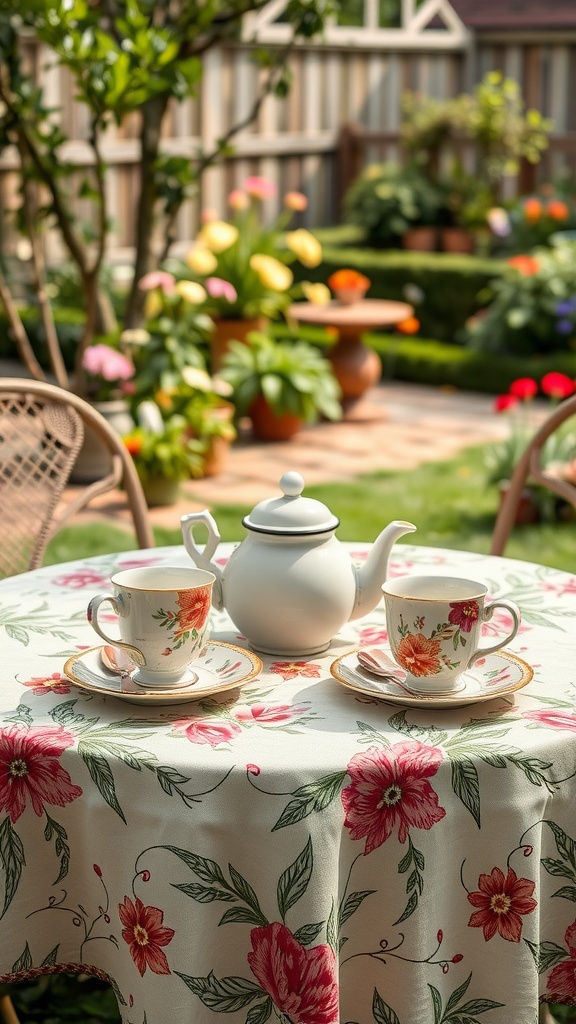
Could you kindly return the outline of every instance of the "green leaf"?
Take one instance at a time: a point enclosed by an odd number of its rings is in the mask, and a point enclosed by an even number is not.
[[[448,1014],[451,1010],[455,1008],[468,989],[472,977],[471,973],[466,980],[458,987],[453,992],[449,998],[446,1007],[446,1014]]]
[[[256,926],[262,926],[264,923],[261,916],[254,913],[250,908],[244,907],[235,907],[227,910],[219,921],[219,925],[231,923],[245,923],[252,924]]]
[[[272,831],[294,824],[313,813],[325,809],[339,794],[346,772],[339,772],[324,777],[317,781],[301,787],[293,793],[293,799],[289,802],[278,820],[273,827]]]
[[[576,870],[576,845],[572,839],[554,822],[546,819],[545,823],[548,824],[554,835],[558,851],[563,858],[568,860],[571,866]]]
[[[418,903],[418,896],[416,893],[412,893],[404,910],[400,916],[397,920],[393,922],[394,926],[404,921],[413,914],[416,908]]]
[[[269,997],[258,1005],[251,1008],[247,1015],[245,1024],[264,1024],[268,1020],[272,1013],[273,1005],[271,998]]]
[[[217,882],[226,887],[228,884],[218,864],[214,861],[208,858],[201,857],[186,850],[168,845],[162,847],[171,852],[182,860],[201,879],[208,882]]]
[[[576,903],[576,886],[564,886],[552,894],[554,898],[557,897],[568,899]]]
[[[203,886],[197,883],[172,883],[172,886],[200,903],[209,903],[215,901],[235,902],[237,898],[234,894],[224,890]]]
[[[287,912],[301,897],[305,892],[311,877],[313,866],[313,855],[311,838],[309,837],[303,850],[293,863],[284,871],[279,880],[277,890],[278,905],[282,919],[284,920]]]
[[[25,971],[31,969],[33,965],[31,954],[29,948],[27,941],[24,948],[24,949],[17,961],[14,964],[10,973],[16,973],[20,971]]]
[[[372,1008],[373,1016],[376,1024],[401,1024],[397,1015],[383,1000],[376,989],[374,989]]]
[[[293,933],[295,938],[301,945],[306,946],[310,945],[317,937],[324,927],[324,922],[320,922],[302,926]]]
[[[551,858],[541,858],[541,864],[550,875],[568,878],[574,880],[574,871],[562,861],[555,860]]]
[[[432,999],[434,1014],[434,1024],[441,1024],[442,1016],[442,1002],[440,994],[434,986],[428,984]]]
[[[217,1012],[231,1013],[239,1011],[257,998],[265,995],[262,989],[253,982],[235,976],[225,977],[218,981],[212,973],[206,977],[187,976],[177,971],[175,972],[194,993],[198,995],[204,1005]]]
[[[526,939],[525,942],[533,956],[538,974],[542,974],[558,963],[569,958],[567,950],[551,942],[533,943]]]
[[[357,910],[362,903],[369,895],[373,894],[377,890],[365,890],[351,893],[346,899],[340,914],[340,926]]]
[[[114,778],[108,762],[104,756],[90,752],[80,740],[78,747],[78,751],[85,763],[92,779],[104,799],[126,824],[126,819],[116,796]]]
[[[452,785],[455,793],[472,815],[476,823],[480,828],[480,799],[478,773],[473,761],[467,757],[458,754],[457,758],[451,757],[452,779]]]
[[[230,873],[230,877],[236,893],[242,899],[260,916],[261,923],[267,923],[261,912],[257,896],[251,885],[229,864],[228,867]]]
[[[8,908],[17,890],[25,860],[24,849],[21,839],[13,829],[10,819],[7,815],[0,826],[0,860],[5,876],[5,887],[4,900],[0,917],[2,917]]]

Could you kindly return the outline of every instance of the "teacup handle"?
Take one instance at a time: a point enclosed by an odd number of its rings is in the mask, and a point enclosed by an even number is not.
[[[120,607],[118,601],[112,595],[97,595],[90,600],[87,610],[87,618],[89,623],[99,636],[108,643],[116,647],[124,649],[130,656],[137,666],[142,667],[146,666],[146,659],[139,649],[119,639],[115,639],[107,635],[102,629],[98,622],[98,613],[102,604],[106,602],[110,603],[115,613],[120,616]]]
[[[470,668],[477,659],[498,651],[509,644],[517,635],[521,620],[521,614],[519,609],[516,604],[506,599],[498,599],[486,604],[484,608],[483,621],[486,622],[490,620],[496,608],[504,608],[512,615],[513,623],[510,633],[493,645],[486,647],[479,647],[470,658],[467,667]]]

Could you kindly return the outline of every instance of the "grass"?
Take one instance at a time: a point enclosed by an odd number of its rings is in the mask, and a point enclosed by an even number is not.
[[[452,461],[431,463],[413,471],[371,474],[353,482],[306,487],[306,495],[324,502],[342,521],[336,535],[342,540],[373,541],[384,526],[393,519],[409,519],[419,530],[408,538],[409,543],[488,553],[497,507],[498,493],[485,485],[482,449],[473,447]],[[78,980],[62,976],[22,985],[15,997],[23,1023],[40,1020],[54,1024],[117,1024],[119,1018],[114,999],[109,989],[93,979]],[[576,533],[573,522],[521,527],[512,534],[505,552],[508,556],[568,570],[576,569]],[[80,557],[130,549],[136,546],[132,536],[121,529],[100,525],[97,530],[92,526],[66,527],[49,545],[44,564],[68,561]],[[211,508],[224,541],[241,540],[244,535],[241,519],[249,510],[246,506],[217,506]],[[173,530],[155,529],[157,545],[181,544],[180,528]],[[576,1023],[576,1008],[552,1007],[554,1018],[564,1024]]]
[[[364,476],[350,483],[335,483],[306,487],[305,494],[323,502],[342,520],[337,534],[340,540],[373,541],[384,526],[393,519],[407,519],[417,526],[417,532],[409,537],[409,543],[488,553],[497,508],[498,496],[495,488],[486,487],[482,448],[470,448],[451,461],[430,463],[414,470],[401,472],[383,472]],[[512,532],[505,555],[564,569],[576,568],[576,532],[572,521],[524,527]],[[105,525],[93,526],[68,526],[50,543],[45,560],[46,564],[68,561],[78,557],[127,550],[136,546],[133,536],[123,530]],[[211,508],[224,541],[241,540],[245,533],[240,521],[250,508],[238,505],[216,505]],[[174,529],[154,529],[157,545],[181,544],[180,528],[176,523]]]

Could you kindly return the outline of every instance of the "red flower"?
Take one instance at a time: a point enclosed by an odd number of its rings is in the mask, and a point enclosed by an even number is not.
[[[280,705],[272,706],[266,706],[262,704],[256,704],[249,707],[236,709],[235,716],[241,722],[264,724],[288,722],[310,710],[305,706]]]
[[[301,1024],[338,1024],[338,991],[335,954],[329,945],[320,945],[307,949],[299,942],[284,924],[275,922],[265,926],[252,929],[250,934],[253,951],[247,954],[247,960],[254,975],[261,986],[270,996],[278,1010],[288,1019]]]
[[[448,617],[448,621],[452,624],[457,626],[464,632],[469,633],[479,617],[479,606],[477,601],[470,600],[464,602],[450,603],[451,611]]]
[[[142,449],[142,439],[137,436],[125,436],[123,439],[125,446],[131,456],[134,457],[139,455]]]
[[[304,661],[295,661],[293,662],[275,662],[270,667],[271,671],[282,675],[283,680],[293,679],[299,676],[319,678],[321,674],[320,668],[317,664]]]
[[[183,634],[194,629],[200,631],[204,626],[208,617],[211,601],[211,586],[201,586],[192,591],[178,591],[178,605],[181,610],[178,615],[179,628],[175,636]]]
[[[44,695],[50,693],[65,694],[70,692],[70,686],[68,680],[58,672],[56,672],[47,677],[33,677],[23,685],[32,689],[34,695]]]
[[[576,999],[576,921],[567,930],[565,934],[565,940],[569,953],[569,959],[562,961],[552,969],[547,982],[547,992],[546,997],[548,1001],[556,1003],[573,1004]]]
[[[399,842],[405,842],[410,827],[428,830],[445,816],[445,810],[438,806],[438,797],[426,779],[435,775],[442,760],[442,753],[439,749],[426,746],[416,741],[405,741],[383,750],[375,746],[353,756],[347,768],[352,781],[342,792],[342,802],[346,813],[345,826],[349,828],[352,840],[357,840],[366,837],[365,854],[370,853],[388,839],[397,826]]]
[[[74,737],[60,727],[26,727],[14,725],[0,731],[0,810],[7,810],[12,822],[16,822],[30,800],[35,814],[40,815],[44,812],[44,804],[63,806],[82,795],[82,789],[72,784],[69,774],[62,766],[58,759],[65,749],[74,744]]]
[[[219,721],[215,719],[189,718],[174,723],[175,729],[182,731],[190,742],[209,745],[215,747],[224,742],[228,742],[241,732],[240,726],[232,722]]]
[[[558,372],[549,372],[542,377],[541,386],[543,393],[555,399],[563,399],[571,395],[575,389],[574,381],[565,374]]]
[[[471,915],[468,923],[470,927],[482,927],[485,941],[489,941],[497,932],[508,941],[520,942],[522,926],[521,916],[532,912],[537,907],[537,902],[531,898],[536,883],[524,878],[518,879],[514,871],[510,868],[506,877],[500,869],[495,866],[490,875],[481,874],[478,882],[479,890],[468,894],[468,901],[479,909]]]
[[[420,677],[437,673],[442,667],[438,656],[441,649],[440,642],[431,638],[427,638],[421,634],[408,634],[399,641],[395,654],[395,658],[401,666],[414,676]]]
[[[517,255],[509,258],[506,261],[508,265],[514,268],[523,276],[534,276],[540,269],[538,261],[533,257],[525,255]]]
[[[526,220],[530,223],[535,223],[540,219],[542,212],[542,203],[535,197],[531,197],[526,200],[524,204],[524,212]]]
[[[552,200],[548,203],[546,211],[552,219],[562,221],[568,219],[569,215],[569,209],[567,204],[560,200]]]
[[[155,974],[171,974],[166,957],[161,948],[169,944],[174,935],[174,930],[163,926],[163,911],[151,906],[145,906],[138,897],[133,904],[129,897],[125,895],[124,902],[118,905],[119,916],[123,927],[122,936],[130,948],[130,953],[142,977],[148,966]]]
[[[518,403],[518,399],[515,395],[509,394],[505,394],[503,395],[497,396],[494,402],[494,411],[498,413],[506,411],[513,407]]]
[[[529,720],[534,721],[552,728],[562,729],[576,732],[576,713],[572,711],[550,710],[532,710],[524,713],[522,717]]]
[[[533,379],[528,377],[519,378],[512,382],[509,390],[511,395],[523,401],[531,399],[537,394],[538,388],[537,382]]]

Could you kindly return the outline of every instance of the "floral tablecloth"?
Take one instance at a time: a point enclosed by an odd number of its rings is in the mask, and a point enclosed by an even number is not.
[[[257,1024],[277,1020],[299,1024],[535,1024],[539,1000],[576,1002],[576,577],[524,562],[398,544],[394,549],[391,574],[418,571],[463,575],[487,583],[491,595],[512,597],[522,608],[523,624],[511,650],[534,667],[533,681],[513,695],[454,710],[400,707],[352,692],[330,676],[330,662],[354,646],[386,641],[383,608],[344,628],[327,653],[301,661],[264,657],[264,672],[241,689],[198,702],[154,708],[84,693],[62,674],[66,658],[96,643],[84,613],[90,596],[106,589],[115,568],[144,563],[188,564],[183,548],[162,548],[52,566],[0,582],[1,683],[0,690],[0,972],[4,981],[67,967],[102,972],[114,985],[123,1021],[132,1024],[211,1024],[219,1013],[231,1024]],[[224,613],[214,613],[213,638],[243,644]],[[353,559],[365,558],[367,545],[347,545]],[[232,548],[223,544],[218,554],[224,561]]]

